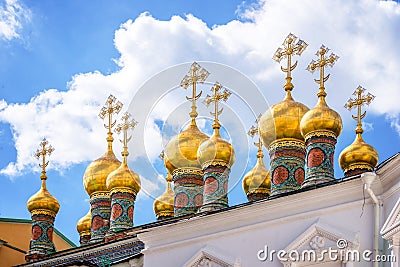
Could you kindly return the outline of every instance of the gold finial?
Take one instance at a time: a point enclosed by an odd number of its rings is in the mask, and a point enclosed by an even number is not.
[[[37,149],[35,155],[38,160],[41,156],[42,157],[42,161],[41,165],[39,162],[39,165],[42,169],[41,175],[40,177],[42,181],[42,188],[46,188],[45,180],[47,179],[46,170],[47,165],[48,167],[49,161],[46,161],[46,155],[50,156],[51,154],[55,149],[50,145],[46,148],[47,144],[48,146],[48,142],[44,137],[41,143],[40,142],[41,149]]]
[[[185,89],[187,89],[190,84],[192,85],[192,97],[186,97],[187,100],[192,101],[192,104],[191,111],[189,114],[192,120],[191,123],[192,125],[196,125],[195,118],[198,116],[196,104],[196,100],[200,98],[202,94],[201,90],[198,95],[197,92],[197,88],[196,87],[197,83],[203,83],[207,78],[209,74],[209,72],[205,69],[201,67],[198,63],[194,62],[191,66],[189,71],[188,73],[183,79],[179,85]]]
[[[291,82],[292,78],[290,73],[296,68],[298,61],[296,61],[292,66],[292,55],[295,54],[300,56],[306,48],[309,45],[294,35],[294,34],[290,33],[285,39],[281,47],[278,48],[273,57],[276,62],[280,63],[282,59],[287,58],[287,67],[285,68],[281,66],[281,70],[287,73],[286,82],[284,88],[287,93],[286,95],[286,99],[292,99],[291,92],[294,87]]]
[[[327,95],[325,91],[324,83],[329,79],[330,75],[324,76],[324,74],[325,66],[329,65],[331,68],[339,58],[338,56],[333,53],[332,52],[328,58],[326,55],[330,49],[322,45],[318,51],[317,50],[316,55],[320,57],[317,61],[313,60],[310,63],[306,69],[312,73],[317,69],[320,68],[320,79],[314,79],[314,81],[320,85],[318,94],[317,95],[320,99],[324,99]]]
[[[128,130],[133,128],[139,123],[133,119],[130,120],[131,114],[127,112],[121,117],[122,122],[116,126],[115,132],[119,134],[119,133],[123,132],[123,139],[119,141],[123,144],[123,152],[122,150],[121,154],[123,157],[123,164],[127,164],[127,156],[129,155],[128,148],[128,143],[131,139],[132,135],[128,137]]]
[[[255,126],[254,124],[249,130],[248,133],[249,137],[250,135],[253,139],[256,134],[258,135],[258,142],[254,142],[254,144],[258,149],[257,158],[263,158],[262,143],[261,138],[259,134],[258,125],[260,119],[262,115],[263,114],[259,114],[259,115],[255,122]]]
[[[108,129],[107,137],[106,139],[108,143],[108,152],[112,151],[112,143],[114,139],[113,140],[112,133],[112,128],[115,126],[116,120],[113,121],[112,115],[114,114],[118,114],[122,108],[123,104],[119,101],[112,95],[110,95],[107,100],[105,104],[100,111],[99,116],[100,118],[104,120],[107,115],[108,119],[108,123],[104,125],[106,129]]]
[[[363,87],[359,86],[358,87],[354,92],[353,95],[357,97],[355,98],[350,98],[344,107],[349,110],[353,109],[356,105],[358,109],[358,111],[357,116],[352,115],[352,118],[357,121],[357,126],[355,131],[357,135],[361,135],[363,133],[362,124],[362,120],[365,116],[366,115],[366,111],[362,112],[361,107],[365,104],[369,105],[375,97],[371,94],[369,93],[365,95],[362,94],[366,91]]]
[[[220,89],[221,90],[222,86],[217,81],[211,89],[212,93],[213,91],[213,96],[207,95],[204,101],[202,102],[208,107],[213,101],[214,103],[214,112],[210,112],[210,114],[214,116],[214,120],[213,129],[217,130],[216,131],[216,134],[219,134],[220,123],[219,122],[218,116],[222,113],[223,109],[222,107],[219,111],[219,109],[218,105],[221,100],[225,101],[225,103],[231,94],[231,92],[226,89],[225,88],[223,93],[218,93]]]

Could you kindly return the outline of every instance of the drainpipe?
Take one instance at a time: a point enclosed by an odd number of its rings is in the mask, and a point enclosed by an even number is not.
[[[373,202],[374,210],[374,229],[373,250],[373,254],[375,258],[379,253],[379,241],[380,233],[379,235],[380,227],[380,219],[381,211],[380,213],[381,202],[375,194],[371,188],[371,185],[376,178],[376,174],[372,172],[367,172],[360,175],[363,181],[364,185],[364,189],[367,191],[371,198]],[[374,261],[373,265],[374,267],[378,267],[380,262]]]

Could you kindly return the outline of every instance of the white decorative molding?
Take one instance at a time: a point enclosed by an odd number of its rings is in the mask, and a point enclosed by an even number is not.
[[[198,252],[188,261],[182,266],[186,267],[240,267],[240,261],[236,260],[237,261],[233,260],[219,252],[217,248],[207,246],[203,248]]]
[[[387,219],[382,227],[380,232],[383,238],[392,242],[393,241],[393,237],[398,236],[400,231],[400,198],[399,198],[396,203],[394,207],[390,213]]]
[[[323,258],[319,263],[313,262],[295,261],[288,255],[281,260],[281,262],[285,267],[302,266],[310,266],[313,264],[318,264],[333,262],[328,258],[323,257],[322,254],[324,250],[333,249],[338,250],[343,248],[338,247],[338,242],[341,242],[345,244],[344,249],[356,250],[359,246],[356,233],[348,233],[344,234],[333,227],[319,221],[312,225],[283,250],[289,253],[295,251],[301,255],[305,251],[315,251],[316,258]],[[341,261],[337,261],[337,263],[341,263]]]

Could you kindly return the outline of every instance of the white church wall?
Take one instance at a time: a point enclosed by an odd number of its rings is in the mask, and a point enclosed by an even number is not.
[[[325,199],[323,194],[318,193],[319,198],[312,192],[303,192],[297,201],[301,202],[306,193],[318,203],[314,206],[328,206],[321,209],[314,209],[311,205],[295,212],[270,215],[274,212],[268,209],[269,201],[204,217],[201,217],[201,224],[196,219],[167,226],[163,226],[152,230],[152,236],[139,234],[139,239],[143,238],[146,245],[144,253],[144,266],[182,266],[195,255],[205,247],[214,248],[226,257],[231,259],[238,266],[252,267],[257,266],[283,266],[281,262],[275,257],[272,262],[270,260],[262,261],[258,259],[257,254],[260,250],[264,250],[266,246],[270,249],[278,251],[285,248],[314,224],[328,225],[337,232],[342,233],[344,238],[359,244],[359,250],[372,249],[373,245],[373,209],[372,202],[367,198],[361,218],[362,204],[362,199],[357,199],[352,202],[347,202],[335,205],[328,195]],[[242,216],[253,209],[255,213],[252,218]],[[373,266],[368,263],[354,263],[354,266]],[[287,199],[281,198],[281,205],[287,205]],[[258,210],[255,205],[265,205],[262,209]],[[157,239],[153,237],[159,233],[163,233]],[[337,201],[341,202],[339,192]]]

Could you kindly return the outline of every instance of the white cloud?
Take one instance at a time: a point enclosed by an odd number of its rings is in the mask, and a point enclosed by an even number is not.
[[[232,21],[224,25],[216,25],[211,29],[200,19],[190,15],[184,18],[176,16],[167,21],[159,21],[146,12],[134,20],[126,21],[115,33],[115,46],[121,55],[116,61],[121,70],[108,75],[97,72],[78,74],[72,78],[67,91],[47,90],[32,98],[29,103],[8,104],[0,101],[0,120],[11,125],[17,152],[17,159],[0,172],[9,175],[17,175],[32,168],[36,162],[31,156],[42,137],[46,136],[56,149],[51,162],[53,168],[62,169],[72,164],[95,159],[105,151],[105,131],[97,116],[99,109],[110,92],[127,106],[145,80],[163,69],[182,62],[201,61],[216,61],[236,68],[253,79],[262,91],[269,103],[276,103],[283,98],[284,75],[271,57],[288,33],[293,32],[310,44],[299,60],[299,65],[293,73],[294,97],[312,107],[316,102],[317,85],[312,80],[317,77],[305,71],[308,62],[315,58],[314,54],[323,42],[341,57],[333,68],[326,71],[332,76],[327,83],[328,103],[342,114],[343,120],[350,120],[350,115],[342,106],[360,83],[377,97],[369,109],[377,114],[400,114],[400,107],[397,102],[400,97],[400,77],[397,73],[400,68],[400,50],[395,48],[399,42],[400,6],[396,2],[365,0],[361,1],[269,0],[244,10],[241,15],[246,21]],[[140,121],[139,128],[147,125],[145,142],[148,155],[152,159],[158,156],[161,145],[159,132],[153,120],[167,117],[182,101],[175,99],[168,103],[161,101],[147,121]],[[131,159],[147,155],[144,150],[131,149]],[[140,115],[140,103],[133,103],[133,109]],[[242,88],[242,98],[247,99],[246,88]],[[120,151],[120,142],[114,142],[116,151]],[[178,77],[170,77],[179,83],[184,74]],[[149,88],[148,99],[152,99],[152,92]],[[394,120],[392,126],[396,129],[398,121]],[[155,190],[155,185],[143,184]],[[182,98],[187,92],[182,90],[180,94]],[[133,143],[142,142],[134,137]],[[235,78],[226,76],[227,80]],[[141,114],[145,117],[150,114]]]
[[[400,120],[399,115],[387,115],[387,119],[389,120],[391,125],[396,131],[400,136]]]
[[[7,41],[17,38],[21,38],[20,33],[25,23],[28,23],[31,19],[31,11],[27,8],[24,5],[20,4],[18,0],[5,0],[4,4],[0,4],[0,39],[9,40]]]

